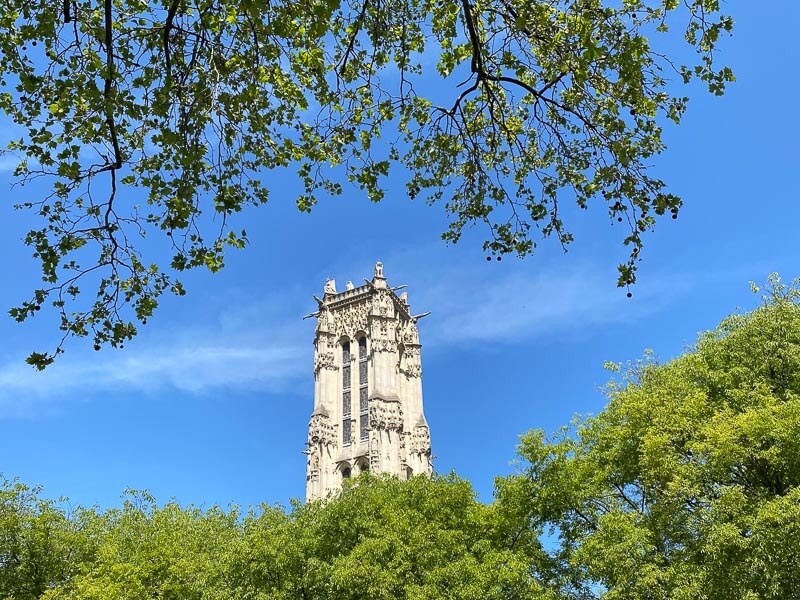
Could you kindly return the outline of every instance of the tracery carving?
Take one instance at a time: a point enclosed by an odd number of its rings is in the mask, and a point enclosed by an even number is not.
[[[403,371],[408,377],[413,378],[420,378],[422,369],[421,370],[421,365],[414,363],[406,364],[406,365]]]
[[[328,308],[322,307],[318,313],[317,324],[317,332],[332,332],[334,328],[334,320],[333,316]]]
[[[398,326],[398,337],[405,345],[419,345],[419,339],[418,330],[415,323],[410,320],[406,321],[401,321]]]
[[[414,378],[420,378],[421,376],[420,345],[404,345],[400,360],[399,369],[409,377]]]
[[[397,352],[396,332],[394,327],[390,328],[390,324],[391,320],[387,318],[373,317],[372,322],[372,348],[373,352]]]
[[[393,353],[397,351],[397,342],[393,340],[383,338],[380,338],[373,340],[372,345],[373,352],[388,352]]]
[[[316,482],[319,480],[320,464],[320,460],[317,448],[310,452],[308,465],[308,469],[307,480],[312,482]]]
[[[373,434],[370,444],[369,458],[370,462],[370,470],[374,473],[378,473],[380,469],[380,458],[378,446],[378,442],[377,438]]]
[[[368,323],[368,315],[369,311],[367,302],[364,300],[348,304],[336,310],[335,328],[336,332],[339,336],[345,336],[353,337],[355,333],[360,330],[366,330]]]
[[[317,338],[316,343],[316,349],[314,359],[314,371],[315,375],[322,369],[336,369],[334,350],[335,343],[333,334],[325,333],[320,333]]]
[[[378,315],[389,318],[394,318],[394,302],[388,290],[379,290],[373,294],[372,303],[372,312],[374,315]]]
[[[431,448],[429,428],[424,425],[417,425],[414,429],[411,447],[411,451],[415,453],[430,456],[431,452]]]
[[[332,425],[328,416],[321,414],[313,414],[309,423],[308,444],[312,448],[316,446],[320,447],[325,446],[330,446],[335,449],[337,446],[336,427]]]
[[[333,352],[326,352],[322,353],[318,353],[315,357],[314,370],[315,374],[319,372],[320,369],[336,369],[335,360]]]
[[[403,413],[399,402],[388,402],[375,397],[370,402],[369,412],[370,426],[371,430],[377,430],[381,429],[391,431],[395,430],[402,431],[403,425]]]
[[[419,358],[420,354],[420,345],[408,345],[408,344],[404,346],[404,352],[407,357]]]

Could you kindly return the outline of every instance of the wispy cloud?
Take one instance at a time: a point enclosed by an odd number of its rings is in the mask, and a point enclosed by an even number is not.
[[[385,272],[391,284],[408,283],[412,308],[414,312],[431,311],[433,316],[421,322],[422,342],[427,348],[441,350],[456,342],[480,341],[489,344],[521,343],[539,340],[554,335],[568,335],[622,321],[629,322],[657,313],[692,290],[698,283],[690,271],[648,273],[633,289],[633,298],[627,298],[625,289],[616,288],[616,272],[613,265],[559,256],[548,261],[536,257],[526,260],[487,264],[480,255],[467,257],[458,250],[437,245],[393,251],[384,261]],[[370,261],[363,256],[351,256],[328,267],[340,280],[372,275],[363,271]]]
[[[196,327],[163,329],[157,338],[138,340],[122,352],[106,351],[95,354],[81,354],[80,350],[69,352],[43,373],[36,372],[16,357],[0,365],[0,417],[29,417],[51,412],[63,404],[102,395],[116,395],[136,393],[167,395],[172,390],[198,395],[219,391],[243,391],[286,392],[304,381],[311,369],[309,340],[299,338],[294,316],[282,316],[265,306],[251,305],[236,311],[222,311]]]
[[[428,345],[435,345],[455,342],[478,341],[493,343],[511,343],[537,339],[554,334],[569,334],[593,327],[640,318],[658,311],[677,297],[687,292],[692,285],[688,280],[676,275],[659,279],[650,279],[645,283],[636,286],[634,299],[628,299],[624,290],[617,289],[608,273],[601,273],[587,265],[535,271],[518,269],[494,277],[489,281],[472,271],[463,271],[445,285],[434,286],[429,293],[421,292],[422,299],[437,315],[428,326]]]
[[[0,364],[0,417],[34,416],[58,409],[66,403],[103,395],[142,394],[169,394],[170,389],[193,395],[253,391],[292,393],[301,387],[305,393],[311,373],[311,327],[301,322],[295,308],[309,309],[308,289],[283,289],[280,298],[253,301],[252,294],[229,292],[194,315],[183,315],[182,324],[163,325],[121,352],[82,353],[71,351],[43,373],[35,372],[17,357]],[[513,263],[497,268],[447,260],[421,260],[415,252],[388,257],[386,274],[394,285],[408,276],[413,309],[433,311],[433,316],[421,323],[422,343],[430,350],[445,352],[455,343],[480,342],[489,345],[534,342],[553,335],[569,335],[622,321],[629,322],[655,313],[692,289],[693,279],[677,274],[651,275],[634,289],[636,296],[630,300],[613,283],[613,277],[590,264],[571,263],[539,268],[529,263]],[[364,275],[364,261],[357,260],[358,266],[331,265],[331,272],[343,279]]]

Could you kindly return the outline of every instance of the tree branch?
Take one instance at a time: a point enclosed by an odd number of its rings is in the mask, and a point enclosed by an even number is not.
[[[108,125],[112,144],[114,152],[114,162],[107,166],[106,170],[112,170],[121,168],[122,164],[122,160],[114,116],[114,89],[115,67],[113,49],[113,25],[112,0],[105,0],[104,3],[106,63],[106,70],[104,80],[104,96],[106,123]]]
[[[169,47],[169,38],[173,25],[174,19],[176,15],[180,0],[172,0],[165,22],[163,32],[163,42],[165,61],[166,76],[168,80],[171,79],[171,53]]]

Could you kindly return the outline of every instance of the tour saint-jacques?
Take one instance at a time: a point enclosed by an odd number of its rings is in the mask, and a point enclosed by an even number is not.
[[[348,281],[345,291],[337,292],[334,280],[326,282],[322,299],[316,298],[319,310],[312,314],[317,319],[314,346],[314,406],[309,425],[307,448],[307,501],[322,499],[341,488],[343,480],[365,471],[396,476],[404,480],[418,474],[432,475],[430,432],[423,410],[420,345],[417,321],[428,314],[411,315],[407,293],[397,294],[404,286],[390,287],[383,273],[381,262],[375,265],[374,277],[358,288]]]

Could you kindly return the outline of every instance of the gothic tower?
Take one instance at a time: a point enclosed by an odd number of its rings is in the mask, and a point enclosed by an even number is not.
[[[322,300],[315,296],[319,310],[311,315],[317,318],[314,361],[315,394],[307,445],[307,501],[317,500],[340,488],[343,480],[366,470],[395,475],[404,480],[416,474],[432,475],[431,451],[429,429],[423,413],[420,350],[417,320],[428,314],[411,315],[406,292],[398,296],[395,292],[405,286],[389,288],[380,262],[375,265],[374,277],[358,288],[348,281],[345,291],[337,292],[334,280],[326,283]]]

